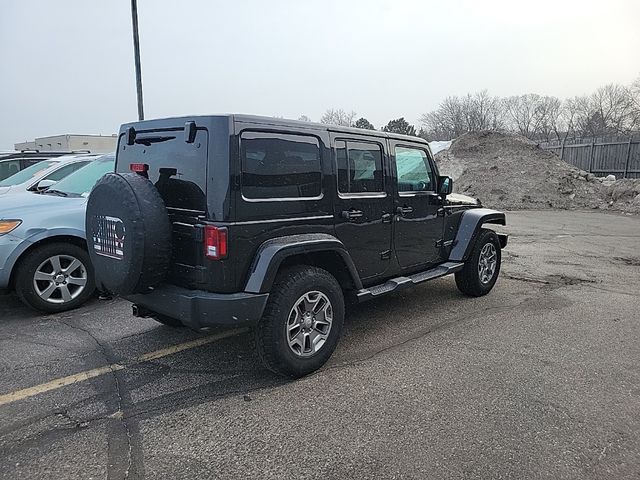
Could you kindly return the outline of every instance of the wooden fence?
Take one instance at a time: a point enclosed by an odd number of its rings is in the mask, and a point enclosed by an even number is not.
[[[562,160],[582,170],[593,173],[597,176],[604,176],[612,174],[619,178],[640,178],[640,140],[630,137],[626,141],[598,142],[595,138],[591,142],[572,144],[563,143],[557,144],[540,144],[541,148],[557,153]]]

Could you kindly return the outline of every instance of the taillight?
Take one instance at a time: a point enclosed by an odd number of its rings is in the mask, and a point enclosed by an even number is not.
[[[214,260],[226,258],[227,254],[227,229],[225,228],[208,225],[204,227],[204,251],[205,257]]]
[[[144,163],[131,163],[130,165],[130,169],[132,172],[144,174],[144,173],[148,172],[149,169],[149,165]]]

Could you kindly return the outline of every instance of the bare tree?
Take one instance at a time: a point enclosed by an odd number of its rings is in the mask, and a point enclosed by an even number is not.
[[[503,126],[503,122],[500,99],[489,95],[487,90],[483,90],[472,95],[469,94],[462,99],[462,109],[465,120],[465,130],[469,132],[473,131],[488,130],[498,130]]]
[[[311,119],[306,115],[302,115],[297,119],[300,121],[307,122],[311,122]]]
[[[596,130],[588,132],[593,135],[629,133],[631,127],[634,107],[634,103],[631,88],[615,84],[609,84],[596,90],[590,98],[593,122],[588,125]]]
[[[562,101],[556,97],[550,96],[545,96],[540,98],[539,108],[540,121],[538,125],[538,131],[534,133],[539,139],[543,139],[548,142],[552,140],[552,136],[557,140],[561,139],[562,122],[561,118],[562,112]]]
[[[526,95],[512,96],[504,99],[504,105],[508,121],[508,126],[511,130],[515,131],[528,138],[534,138],[539,131],[543,119],[542,96],[535,94],[524,94]]]
[[[320,120],[320,123],[333,125],[344,126],[352,126],[357,115],[355,111],[347,112],[342,109],[328,109],[323,115]]]
[[[631,86],[612,84],[601,87],[589,96],[579,96],[562,101],[556,97],[531,94],[513,96],[502,99],[490,96],[486,90],[460,97],[452,96],[445,98],[436,109],[421,116],[421,137],[442,140],[455,138],[466,132],[482,130],[498,130],[505,129],[519,133],[531,139],[550,141],[554,139],[565,141],[569,136],[594,136],[627,134],[640,129],[640,77]]]
[[[632,104],[633,104],[631,118],[631,128],[635,131],[640,130],[640,77],[638,77],[632,84],[630,88],[630,92]]]
[[[450,139],[467,132],[492,129],[497,130],[503,127],[503,117],[500,98],[496,97],[491,97],[486,90],[473,94],[469,94],[463,97],[452,96],[445,99],[436,110],[422,115],[421,119],[423,135],[427,138]]]
[[[582,108],[581,103],[583,102],[581,97],[574,97],[565,100],[562,104],[560,113],[558,130],[565,133],[562,136],[562,141],[566,141],[569,136],[574,136],[579,135],[579,120]]]
[[[461,100],[456,96],[451,96],[444,99],[437,109],[421,116],[421,122],[428,137],[442,139],[451,139],[457,137],[466,132],[464,114]]]

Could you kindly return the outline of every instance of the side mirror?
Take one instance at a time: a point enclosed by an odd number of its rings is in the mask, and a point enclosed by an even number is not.
[[[41,191],[45,190],[58,182],[48,179],[44,179],[37,183],[36,188],[37,191]]]
[[[451,194],[453,190],[453,180],[448,176],[440,176],[438,179],[438,194],[444,196]]]

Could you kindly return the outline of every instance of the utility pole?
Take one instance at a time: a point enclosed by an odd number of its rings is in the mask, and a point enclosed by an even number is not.
[[[139,121],[144,120],[143,98],[141,72],[140,53],[139,42],[138,25],[137,4],[137,0],[131,0],[132,23],[133,31],[134,56],[136,79],[137,99],[138,115]]]

